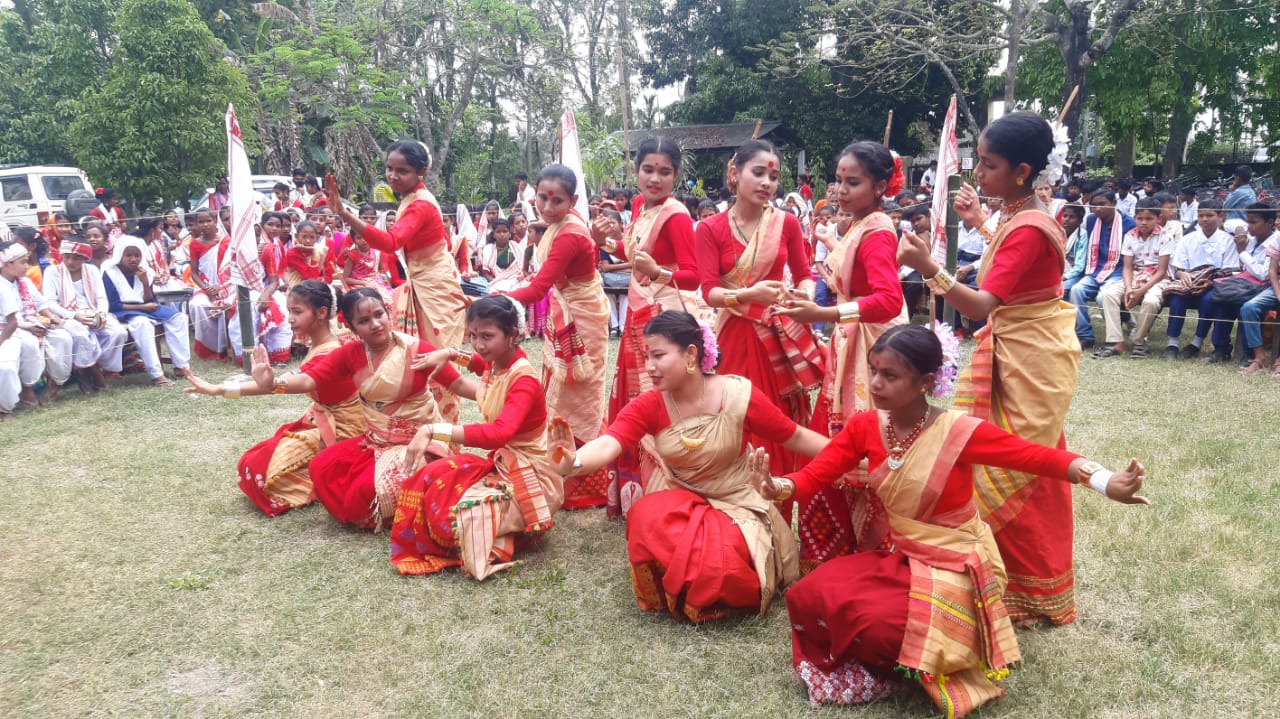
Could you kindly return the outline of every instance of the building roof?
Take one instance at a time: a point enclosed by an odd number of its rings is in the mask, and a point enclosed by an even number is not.
[[[667,127],[660,129],[639,129],[626,132],[627,146],[633,150],[647,139],[659,134],[675,140],[684,151],[698,150],[735,149],[750,140],[756,126],[756,122]],[[759,137],[779,143],[798,146],[802,144],[788,126],[776,121],[762,121]],[[621,137],[623,132],[615,132],[615,136]]]

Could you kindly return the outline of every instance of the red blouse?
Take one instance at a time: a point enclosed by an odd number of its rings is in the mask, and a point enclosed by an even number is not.
[[[1028,292],[1056,286],[1060,289],[1062,280],[1062,262],[1051,242],[1036,228],[1028,226],[1016,229],[1008,235],[992,260],[992,266],[981,282],[980,289],[990,292],[1005,303],[1009,298]]]
[[[272,240],[263,244],[259,252],[259,258],[264,270],[264,276],[279,278],[282,274],[284,266],[283,257],[283,251],[278,241]]]
[[[334,267],[334,253],[327,250],[323,264],[313,266],[311,262],[314,250],[309,252],[296,245],[285,252],[284,263],[285,268],[295,271],[305,280],[320,280],[329,283],[332,279]]]
[[[700,285],[694,248],[695,242],[692,218],[684,213],[677,213],[669,218],[660,229],[651,255],[657,264],[664,266],[676,265],[678,269],[674,272],[672,280],[677,288],[683,290],[696,290]],[[625,249],[620,243],[615,256],[626,263],[630,261],[625,255]]]
[[[625,448],[637,446],[643,436],[657,434],[672,424],[662,393],[658,390],[650,390],[638,396],[624,407],[606,430],[606,434],[613,437]],[[790,439],[796,432],[797,424],[780,411],[766,396],[753,387],[744,423],[743,444],[745,449],[748,435],[755,435],[769,441],[781,444]],[[720,412],[723,407],[717,406],[713,411]]]
[[[973,465],[996,466],[1042,476],[1066,479],[1068,466],[1081,455],[1028,442],[984,421],[977,428],[960,454],[948,478],[946,486],[934,509],[934,513],[944,513],[964,506],[973,496]],[[871,410],[857,414],[804,469],[787,476],[799,485],[806,484],[830,484],[866,458],[872,472],[887,460],[887,453],[880,427],[879,411]]]
[[[312,378],[317,386],[317,391],[327,396],[327,386],[344,383],[353,383],[356,374],[368,367],[368,356],[363,342],[357,341],[348,343],[301,368],[303,372]],[[446,388],[461,377],[456,369],[450,365],[445,365],[430,378]],[[429,377],[424,371],[412,372],[412,394],[418,394],[425,391]],[[438,349],[426,341],[418,341],[417,354],[426,354]]]
[[[537,303],[543,299],[554,283],[566,278],[573,279],[591,275],[597,272],[598,249],[594,242],[586,233],[575,225],[562,228],[556,238],[547,258],[529,284],[506,294],[523,304]]]
[[[902,310],[904,303],[901,281],[899,281],[897,257],[898,239],[889,231],[878,231],[864,237],[857,251],[850,284],[853,293],[858,299],[859,309],[862,320],[869,323],[881,323],[894,319]]]
[[[363,232],[363,236],[369,245],[383,252],[394,252],[402,248],[409,253],[432,246],[437,243],[447,243],[447,235],[440,212],[433,203],[425,201],[414,201],[398,217],[390,230],[382,230],[371,224],[367,225]]]
[[[316,380],[316,389],[313,395],[320,404],[335,405],[345,401],[357,393],[357,388],[352,375],[333,376],[324,382]],[[360,342],[356,341],[347,343],[325,354],[307,361],[300,366],[299,371],[315,378],[311,370],[327,358],[351,345],[361,346]]]
[[[524,376],[513,382],[507,393],[502,410],[497,418],[491,423],[477,423],[464,426],[464,442],[466,446],[492,450],[501,448],[509,443],[514,436],[545,426],[547,419],[545,394],[540,383],[534,376]],[[488,371],[488,365],[477,355],[473,355],[469,369],[481,374]],[[524,358],[525,354],[518,348],[514,359]]]
[[[724,212],[702,221],[696,230],[695,253],[701,287],[704,298],[716,287],[722,287],[721,276],[729,273],[745,249],[745,245],[736,238],[730,224],[729,213]],[[781,242],[775,261],[766,278],[770,280],[782,280],[784,267],[789,267],[795,282],[811,278],[803,232],[798,219],[793,214],[785,213]]]

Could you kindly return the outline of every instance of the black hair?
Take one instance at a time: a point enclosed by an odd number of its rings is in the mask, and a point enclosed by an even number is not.
[[[1224,208],[1222,202],[1216,199],[1209,199],[1199,203],[1198,210],[1210,210],[1218,212],[1222,212]]]
[[[1064,205],[1061,211],[1065,213],[1069,212],[1082,221],[1086,213],[1085,207],[1077,202],[1075,203],[1069,203]]]
[[[732,192],[726,187],[722,187],[717,191],[717,196],[720,201],[726,201],[732,196]]]
[[[493,232],[499,227],[504,227],[511,231],[511,223],[508,219],[502,218],[497,218],[489,227],[489,231],[486,239],[487,243],[492,244],[497,243]]]
[[[424,174],[430,167],[432,159],[428,150],[424,144],[415,140],[402,139],[392,143],[385,152],[388,156],[393,153],[397,153],[420,175]]]
[[[903,206],[893,201],[882,204],[882,210],[886,213],[899,212],[900,214],[903,210]]]
[[[1255,215],[1259,217],[1264,221],[1270,221],[1274,222],[1277,218],[1277,206],[1269,202],[1261,201],[1250,204],[1246,209],[1246,217],[1250,215]]]
[[[315,185],[318,189],[320,186],[320,182],[318,177],[310,176],[305,179],[304,186],[310,186]]]
[[[491,200],[486,202],[484,206],[484,211],[486,212],[490,209],[494,209],[501,210],[501,204],[496,200]]]
[[[99,188],[95,194],[100,201],[105,203],[107,201],[115,198],[117,193],[113,188],[103,187],[104,188]]]
[[[323,309],[328,311],[328,319],[333,319],[342,300],[342,292],[319,280],[305,280],[292,287],[289,291],[289,295],[297,298],[316,311]]]
[[[702,327],[692,315],[686,312],[670,310],[661,313],[652,319],[645,325],[643,333],[646,336],[659,336],[664,338],[683,349],[689,346],[694,346],[697,351],[697,361],[700,369],[705,359],[706,351]]]
[[[1253,169],[1248,165],[1240,165],[1235,168],[1233,175],[1235,177],[1246,183],[1252,179],[1253,175]]]
[[[1151,186],[1153,194],[1160,192],[1164,190],[1164,184],[1162,181],[1154,179],[1148,179],[1146,182]]]
[[[366,204],[359,207],[357,214],[357,216],[364,214],[367,212],[372,212],[376,213],[377,210],[372,205]]]
[[[941,344],[934,332],[921,325],[907,325],[895,326],[881,335],[868,352],[868,357],[890,349],[903,357],[918,374],[923,375],[937,372],[943,361],[943,353]]]
[[[1116,201],[1116,192],[1109,188],[1103,187],[1094,191],[1091,196],[1091,202],[1100,198],[1108,200],[1112,204],[1114,205]]]
[[[318,238],[320,234],[318,225],[314,222],[310,220],[304,220],[293,227],[293,232],[295,237],[301,233],[304,228],[309,228],[317,234]]]
[[[1120,179],[1117,183],[1117,187],[1122,190],[1127,191],[1132,188],[1132,181],[1129,179]]]
[[[622,216],[618,211],[610,208],[601,208],[599,213],[617,222],[622,223]]]
[[[821,207],[814,211],[820,214],[826,212],[834,215],[837,211],[837,207],[832,203],[828,202]]]
[[[837,162],[847,156],[853,157],[864,171],[872,178],[873,182],[887,182],[892,178],[894,171],[894,162],[891,152],[885,147],[879,143],[862,139],[847,146],[842,150],[837,158]]]
[[[771,142],[761,139],[752,139],[740,146],[735,153],[733,161],[734,166],[740,170],[750,161],[756,156],[763,153],[772,154],[779,157],[777,149]]]
[[[341,295],[339,299],[339,307],[348,327],[354,328],[353,317],[356,309],[360,303],[366,300],[373,300],[386,309],[385,301],[377,289],[369,287],[359,287]]]
[[[1073,178],[1068,181],[1064,187],[1071,187],[1073,186],[1081,190],[1083,189],[1083,183],[1078,179]]]
[[[220,219],[224,213],[229,216],[231,215],[231,207],[228,205],[224,205],[218,209],[218,218]]]
[[[1170,203],[1177,203],[1178,201],[1176,196],[1169,192],[1161,191],[1153,194],[1152,196],[1159,204]]]
[[[641,143],[636,153],[635,167],[638,171],[641,164],[648,155],[657,153],[667,157],[676,173],[681,171],[681,152],[677,144],[669,138],[659,135],[650,138]]]
[[[559,183],[566,193],[571,196],[575,195],[577,191],[577,178],[574,172],[563,164],[553,163],[544,167],[539,174],[537,184],[540,186],[543,181],[554,181]]]
[[[1179,190],[1179,195],[1188,195],[1194,198],[1196,195],[1196,191],[1194,187],[1187,186],[1189,187],[1184,187]]]
[[[524,180],[527,184],[528,177],[527,173],[522,171],[515,174],[515,180]]]
[[[138,236],[144,238],[153,230],[162,224],[163,219],[160,215],[148,214],[139,218],[137,222],[137,232]]]
[[[306,173],[304,168],[293,168],[290,175],[305,175]]]
[[[718,211],[715,201],[709,200],[703,200],[698,203],[697,209],[699,215],[703,209],[710,209]]]
[[[292,189],[286,183],[280,182],[276,182],[273,187],[273,191],[283,191],[287,192]]]
[[[1138,200],[1135,206],[1134,215],[1136,216],[1137,212],[1145,210],[1159,216],[1161,211],[1160,202],[1153,196],[1149,196]]]
[[[466,309],[466,320],[467,324],[482,320],[490,321],[497,325],[507,336],[519,335],[521,320],[521,312],[512,300],[502,295],[489,295],[475,301]]]
[[[912,221],[914,218],[922,215],[927,217],[931,215],[930,207],[927,205],[921,204],[910,207],[903,212],[902,219],[906,221]]]
[[[1039,115],[1028,111],[1017,111],[1004,116],[992,123],[983,131],[982,136],[990,150],[1005,159],[1013,169],[1024,162],[1031,168],[1029,180],[1033,180],[1046,167],[1048,155],[1055,147],[1053,132],[1048,122]]]

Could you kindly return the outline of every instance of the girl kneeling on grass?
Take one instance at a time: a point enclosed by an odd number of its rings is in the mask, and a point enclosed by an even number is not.
[[[239,487],[256,507],[269,516],[277,516],[291,509],[307,505],[315,498],[309,468],[310,462],[320,451],[341,441],[360,436],[365,430],[365,418],[354,381],[349,375],[317,386],[309,395],[314,402],[300,419],[280,427],[272,437],[256,445],[244,454],[238,464]],[[294,337],[306,337],[310,348],[299,369],[305,372],[342,345],[331,330],[331,320],[337,313],[339,295],[331,288],[320,281],[308,280],[292,287],[287,297],[288,320]],[[191,374],[188,378],[192,385],[186,392],[235,398],[270,393],[255,382],[213,385]],[[255,347],[253,358],[255,375],[270,369],[270,358],[264,346]]]
[[[310,474],[316,496],[337,521],[376,531],[390,524],[402,483],[411,473],[406,452],[419,429],[443,420],[428,382],[433,380],[447,387],[459,382],[459,373],[446,365],[433,374],[413,369],[414,359],[437,350],[432,344],[393,330],[393,323],[381,296],[375,289],[364,287],[341,296],[339,304],[343,316],[360,341],[342,345],[293,375],[277,379],[269,363],[255,363],[253,370],[258,389],[277,394],[316,393],[320,387],[354,380],[364,414],[366,427],[363,435],[340,441],[319,452],[311,462]],[[422,452],[437,458],[452,454],[444,443],[432,442]],[[232,397],[240,387],[227,385]]]
[[[793,662],[814,703],[861,704],[884,696],[898,686],[892,671],[917,680],[947,717],[960,716],[1004,692],[996,683],[1021,657],[1004,601],[1007,574],[992,532],[979,515],[972,488],[975,464],[1006,468],[1044,477],[1043,481],[1085,482],[1113,500],[1128,504],[1149,503],[1137,495],[1145,469],[1134,459],[1124,471],[1112,473],[1078,455],[1024,441],[994,425],[963,414],[930,407],[928,393],[949,391],[949,381],[936,382],[944,358],[939,338],[922,326],[896,326],[880,337],[870,351],[870,394],[878,410],[858,414],[804,470],[782,479],[769,478],[767,457],[754,457],[753,469],[765,498],[784,501],[808,485],[827,485],[865,459],[871,468],[869,483],[886,508],[878,523],[884,547],[832,559],[805,576],[785,595],[792,627]]]
[[[513,552],[550,529],[563,502],[563,480],[548,460],[546,399],[533,367],[518,346],[524,335],[524,308],[503,296],[486,296],[467,309],[468,334],[475,354],[445,348],[417,358],[413,368],[435,371],[453,361],[480,375],[479,381],[462,378],[451,386],[459,396],[477,401],[484,422],[465,425],[445,423],[422,427],[410,444],[405,465],[411,471],[432,440],[491,450],[486,458],[466,453],[429,463],[411,476],[401,488],[391,535],[391,560],[401,574],[426,574],[457,566],[479,581],[512,565]]]
[[[552,427],[552,451],[562,474],[586,475],[616,459],[624,449],[641,447],[658,462],[644,494],[627,513],[627,540],[634,589],[641,610],[664,611],[696,623],[723,618],[733,612],[765,612],[775,593],[799,579],[799,559],[795,536],[777,508],[752,485],[748,464],[752,451],[748,434],[809,457],[816,455],[828,439],[796,424],[744,377],[713,374],[719,355],[713,332],[683,311],[665,311],[645,325],[646,369],[654,388],[629,401],[603,435],[574,452],[571,434],[558,418]]]

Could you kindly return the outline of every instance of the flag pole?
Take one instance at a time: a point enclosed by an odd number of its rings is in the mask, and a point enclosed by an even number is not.
[[[888,147],[889,146],[891,130],[893,121],[894,111],[889,110],[884,133],[883,146]]]
[[[1056,124],[1060,126],[1063,122],[1068,111],[1076,98],[1079,91],[1079,85],[1076,85],[1066,101],[1057,119]]]

